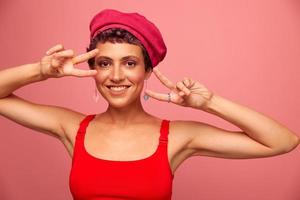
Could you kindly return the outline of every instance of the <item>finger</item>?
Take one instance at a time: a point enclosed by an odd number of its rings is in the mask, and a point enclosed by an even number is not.
[[[67,49],[69,50],[59,51],[61,52],[56,52],[52,54],[53,58],[51,61],[51,65],[55,68],[61,67],[62,63],[66,61],[66,58],[72,58],[74,55],[75,54],[73,50],[71,49]]]
[[[153,68],[153,71],[156,76],[161,82],[162,83],[167,87],[172,90],[173,89],[175,88],[174,84],[165,76],[157,69],[157,67]]]
[[[191,81],[191,87],[193,87],[195,85],[197,81],[196,81],[192,79],[190,79]]]
[[[190,78],[189,80],[190,82],[190,87],[193,87],[196,82],[196,81]]]
[[[79,77],[82,77],[93,76],[97,74],[97,70],[83,70],[74,68],[71,72],[70,76],[71,75]]]
[[[182,91],[187,95],[191,94],[190,93],[190,90],[182,83],[184,82],[178,82],[176,85],[177,88]]]
[[[63,45],[62,44],[58,44],[54,46],[47,51],[46,54],[49,55],[53,54],[53,53],[64,49]]]
[[[190,84],[190,82],[189,78],[185,77],[184,76],[183,82],[186,87],[189,88]]]
[[[185,95],[186,94],[182,91],[180,91],[179,94],[181,97]]]
[[[64,58],[73,57],[75,53],[74,52],[72,49],[68,49],[68,50],[61,51],[53,54],[53,57],[56,58]]]
[[[160,101],[168,101],[169,97],[168,98],[168,94],[165,94],[154,92],[150,90],[145,90],[145,93],[151,97]]]
[[[87,61],[88,60],[91,58],[95,57],[99,52],[99,48],[98,50],[97,48],[93,50],[83,54],[79,55],[72,59],[73,64],[76,64]]]

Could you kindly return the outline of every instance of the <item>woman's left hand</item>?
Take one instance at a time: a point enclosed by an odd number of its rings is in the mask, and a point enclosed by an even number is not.
[[[153,68],[153,71],[156,76],[166,87],[170,89],[170,100],[168,94],[164,94],[155,92],[149,90],[145,90],[145,93],[149,96],[160,101],[171,102],[182,106],[195,108],[200,109],[205,109],[206,105],[210,101],[214,94],[203,85],[196,81],[190,78],[186,78],[186,77],[181,81],[177,82],[176,86],[175,84],[174,84],[156,68]]]

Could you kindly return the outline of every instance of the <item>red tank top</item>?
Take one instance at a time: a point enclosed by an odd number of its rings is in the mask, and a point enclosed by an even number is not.
[[[169,126],[169,120],[162,120],[160,130],[159,144],[154,154],[146,158],[129,161],[120,161],[106,160],[94,157],[87,152],[84,146],[84,140],[86,129],[89,123],[95,116],[95,114],[91,115],[87,115],[81,122],[77,134],[73,153],[72,164],[69,179],[69,186],[74,200],[171,200],[172,192],[172,184],[174,176],[169,165],[167,150]]]

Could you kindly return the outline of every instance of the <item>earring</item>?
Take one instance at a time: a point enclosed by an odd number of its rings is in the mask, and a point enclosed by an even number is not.
[[[95,89],[93,97],[94,101],[97,103],[99,99],[99,93],[96,87],[95,88]]]
[[[144,91],[144,96],[143,97],[146,102],[149,98],[149,97]],[[145,91],[147,88],[147,80],[145,80]]]

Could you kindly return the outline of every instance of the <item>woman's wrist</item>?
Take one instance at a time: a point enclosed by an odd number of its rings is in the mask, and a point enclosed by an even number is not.
[[[210,99],[206,101],[206,102],[202,108],[202,110],[203,110],[209,113],[214,114],[216,113],[217,108],[217,104],[218,98],[221,98],[218,95],[214,94],[213,94]]]
[[[30,64],[33,65],[35,69],[35,73],[36,72],[34,77],[35,81],[42,81],[47,79],[49,78],[45,76],[42,72],[41,63],[39,62],[34,63]]]

